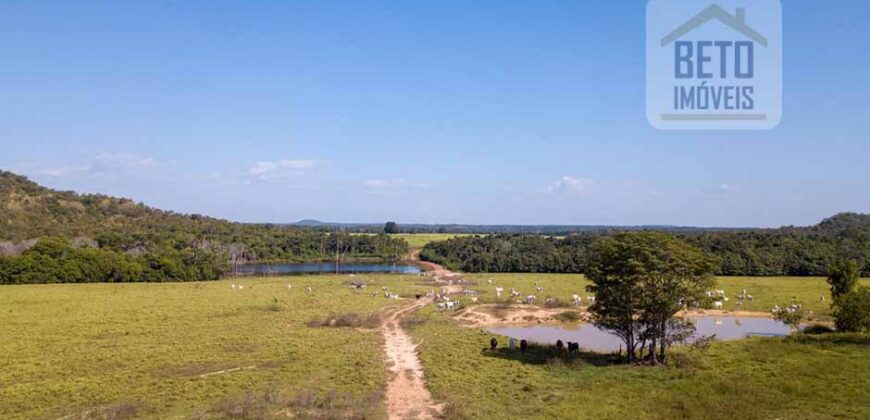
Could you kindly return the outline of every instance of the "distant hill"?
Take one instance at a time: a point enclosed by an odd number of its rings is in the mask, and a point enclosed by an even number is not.
[[[334,259],[336,251],[344,257],[387,257],[385,249],[403,250],[404,241],[383,237],[351,236],[345,233],[327,235],[324,231],[294,226],[237,223],[196,214],[182,214],[153,208],[129,199],[97,194],[80,194],[69,191],[59,191],[44,187],[24,177],[10,172],[0,171],[0,254],[18,254],[34,245],[36,239],[59,236],[77,240],[76,244],[89,244],[122,252],[143,252],[160,248],[190,248],[220,252],[228,255],[232,260],[317,261]],[[319,222],[308,221],[313,225]]]
[[[231,228],[235,223],[199,215],[185,215],[153,208],[129,199],[96,194],[79,194],[69,191],[57,191],[39,185],[22,176],[0,170],[0,240],[17,241],[55,235],[62,235],[70,237],[93,237],[99,230],[126,229],[144,232],[169,231],[182,231],[195,234]]]

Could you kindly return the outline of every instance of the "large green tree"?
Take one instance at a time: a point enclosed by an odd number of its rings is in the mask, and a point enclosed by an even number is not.
[[[596,300],[590,307],[594,324],[615,334],[626,344],[628,361],[636,361],[638,347],[648,343],[650,359],[655,362],[663,362],[675,334],[685,336],[685,326],[674,321],[673,317],[681,309],[682,303],[700,302],[704,294],[714,283],[713,273],[716,265],[713,259],[700,250],[668,234],[653,232],[633,232],[618,234],[598,241],[591,246],[587,276],[592,283],[587,289],[596,295]]]
[[[400,232],[397,223],[392,221],[386,223],[384,229],[384,233],[389,234],[396,234]]]
[[[852,260],[848,261],[841,260],[834,263],[829,269],[827,281],[830,285],[832,300],[836,304],[841,297],[850,293],[857,286],[860,274],[858,263]]]

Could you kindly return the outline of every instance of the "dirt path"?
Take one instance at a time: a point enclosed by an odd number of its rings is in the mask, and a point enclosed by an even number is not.
[[[389,419],[431,419],[440,417],[442,406],[436,405],[429,391],[426,387],[423,368],[416,351],[416,346],[409,335],[402,329],[400,322],[403,316],[432,302],[428,297],[388,315],[382,327],[382,332],[385,339],[385,348],[387,364],[391,376],[387,388],[387,407]]]
[[[403,317],[433,302],[433,298],[429,297],[417,301],[412,305],[388,313],[381,328],[385,343],[386,360],[390,376],[386,393],[388,415],[391,420],[440,418],[443,410],[443,405],[436,404],[426,386],[424,370],[417,354],[417,346],[412,339],[401,327],[401,321]],[[409,256],[418,264],[432,273],[436,282],[446,282],[457,275],[436,264],[419,261],[419,251]]]
[[[432,274],[436,281],[445,281],[449,278],[459,277],[458,275],[437,264],[427,261],[423,261],[419,258],[420,252],[419,248],[414,250],[410,251],[406,258],[413,263],[426,271]]]

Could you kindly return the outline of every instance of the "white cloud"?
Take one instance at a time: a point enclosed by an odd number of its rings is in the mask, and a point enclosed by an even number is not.
[[[88,170],[88,166],[82,166],[78,167],[72,166],[44,167],[31,170],[25,169],[32,165],[25,165],[23,172],[28,172],[35,176],[50,178],[59,178],[69,176],[78,173],[82,173]]]
[[[253,165],[248,171],[248,175],[250,180],[263,182],[291,176],[299,175],[320,165],[320,161],[303,159],[284,159],[276,161],[260,161]]]
[[[721,183],[719,186],[719,190],[723,192],[735,192],[739,191],[739,186],[733,184],[725,183]]]
[[[372,189],[388,189],[411,188],[430,188],[432,185],[421,182],[411,182],[402,178],[396,178],[392,179],[373,179],[364,181],[362,186]]]
[[[156,163],[154,159],[150,157],[144,157],[132,154],[124,153],[101,153],[95,157],[93,161],[87,168],[87,172],[91,175],[112,175],[137,172],[153,167]]]
[[[551,193],[563,192],[582,193],[586,193],[594,191],[597,187],[597,182],[591,179],[583,178],[578,178],[566,175],[554,181],[547,187],[547,191]]]
[[[20,172],[30,174],[37,177],[54,178],[77,177],[98,177],[137,174],[156,166],[156,161],[150,157],[144,157],[127,153],[113,153],[105,152],[97,155],[88,162],[78,165],[58,162],[54,164],[43,163],[39,164],[28,163],[18,166]]]

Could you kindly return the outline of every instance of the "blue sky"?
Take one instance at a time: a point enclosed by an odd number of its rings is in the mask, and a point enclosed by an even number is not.
[[[334,1],[35,2],[8,0],[0,4],[0,168],[16,171],[51,187],[126,196],[160,208],[207,214],[239,221],[290,222],[306,218],[334,221],[516,224],[660,224],[734,226],[808,225],[841,211],[870,212],[870,137],[870,56],[864,53],[870,32],[866,24],[870,3],[863,1],[784,1],[784,111],[781,125],[772,131],[720,132],[654,130],[645,120],[645,1],[338,2]]]

